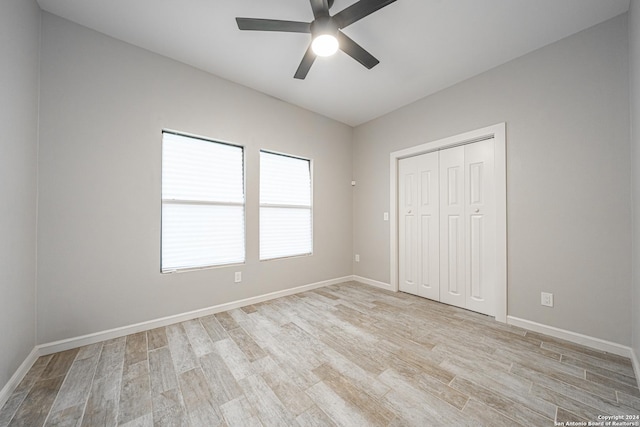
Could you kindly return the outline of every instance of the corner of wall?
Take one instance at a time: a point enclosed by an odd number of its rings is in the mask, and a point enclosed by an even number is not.
[[[36,145],[36,187],[35,206],[36,210],[35,215],[35,250],[34,295],[34,348],[38,341],[38,243],[38,229],[39,207],[39,167],[38,167],[40,156],[39,150],[40,146],[40,91],[41,81],[42,43],[42,32],[43,12],[41,8],[39,11],[38,42],[38,71],[37,94]]]
[[[0,86],[7,89],[0,98],[0,124],[5,136],[1,142],[2,152],[8,154],[0,159],[0,169],[4,173],[0,186],[0,197],[11,201],[13,209],[0,213],[0,231],[3,237],[0,247],[0,266],[2,286],[2,298],[0,302],[0,363],[0,408],[8,397],[7,392],[15,387],[35,359],[36,330],[35,315],[36,310],[37,216],[37,163],[41,20],[42,12],[36,0],[0,2],[0,24],[11,43],[0,43],[0,55],[7,65],[0,70]]]
[[[637,310],[640,305],[640,76],[640,2],[631,0],[628,16],[629,46],[629,51],[630,125],[630,131],[632,163],[632,260],[632,298],[631,305],[637,309],[632,311],[632,346],[634,353],[634,365],[636,369],[636,377],[640,379],[640,368],[638,360],[640,356],[640,310]]]

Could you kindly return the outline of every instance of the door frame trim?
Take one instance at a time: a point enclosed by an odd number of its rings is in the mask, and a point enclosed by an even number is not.
[[[488,139],[494,139],[495,194],[496,200],[496,255],[495,320],[507,323],[507,221],[506,168],[506,123],[504,122],[483,128],[419,145],[390,153],[390,284],[393,291],[399,291],[398,265],[399,261],[398,234],[398,162],[402,159],[422,154]]]

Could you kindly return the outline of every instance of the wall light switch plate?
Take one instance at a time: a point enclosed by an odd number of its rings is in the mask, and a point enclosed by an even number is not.
[[[389,219],[389,214],[388,212],[384,212],[383,216],[383,220],[386,221],[390,220]]]
[[[240,272],[235,272],[235,283],[238,283],[242,281],[242,273]]]
[[[541,295],[541,305],[551,307],[553,307],[553,294],[551,293],[542,292]]]
[[[355,262],[360,262],[360,256],[359,254],[355,254]]]

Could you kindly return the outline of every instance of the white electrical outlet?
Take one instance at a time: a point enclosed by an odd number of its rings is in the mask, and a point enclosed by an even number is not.
[[[238,283],[242,281],[242,273],[240,272],[235,272],[235,283]]]
[[[390,220],[389,219],[389,214],[388,212],[384,212],[383,216],[383,220],[386,221]]]
[[[551,293],[542,292],[541,295],[541,305],[551,307],[553,307],[553,294]]]
[[[355,262],[360,262],[360,256],[359,254],[355,254]]]

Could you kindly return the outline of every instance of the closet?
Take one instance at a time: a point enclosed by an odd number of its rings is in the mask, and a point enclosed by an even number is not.
[[[494,138],[401,159],[398,163],[398,256],[399,290],[405,292],[489,315],[495,315],[496,251],[496,214],[494,156]]]

